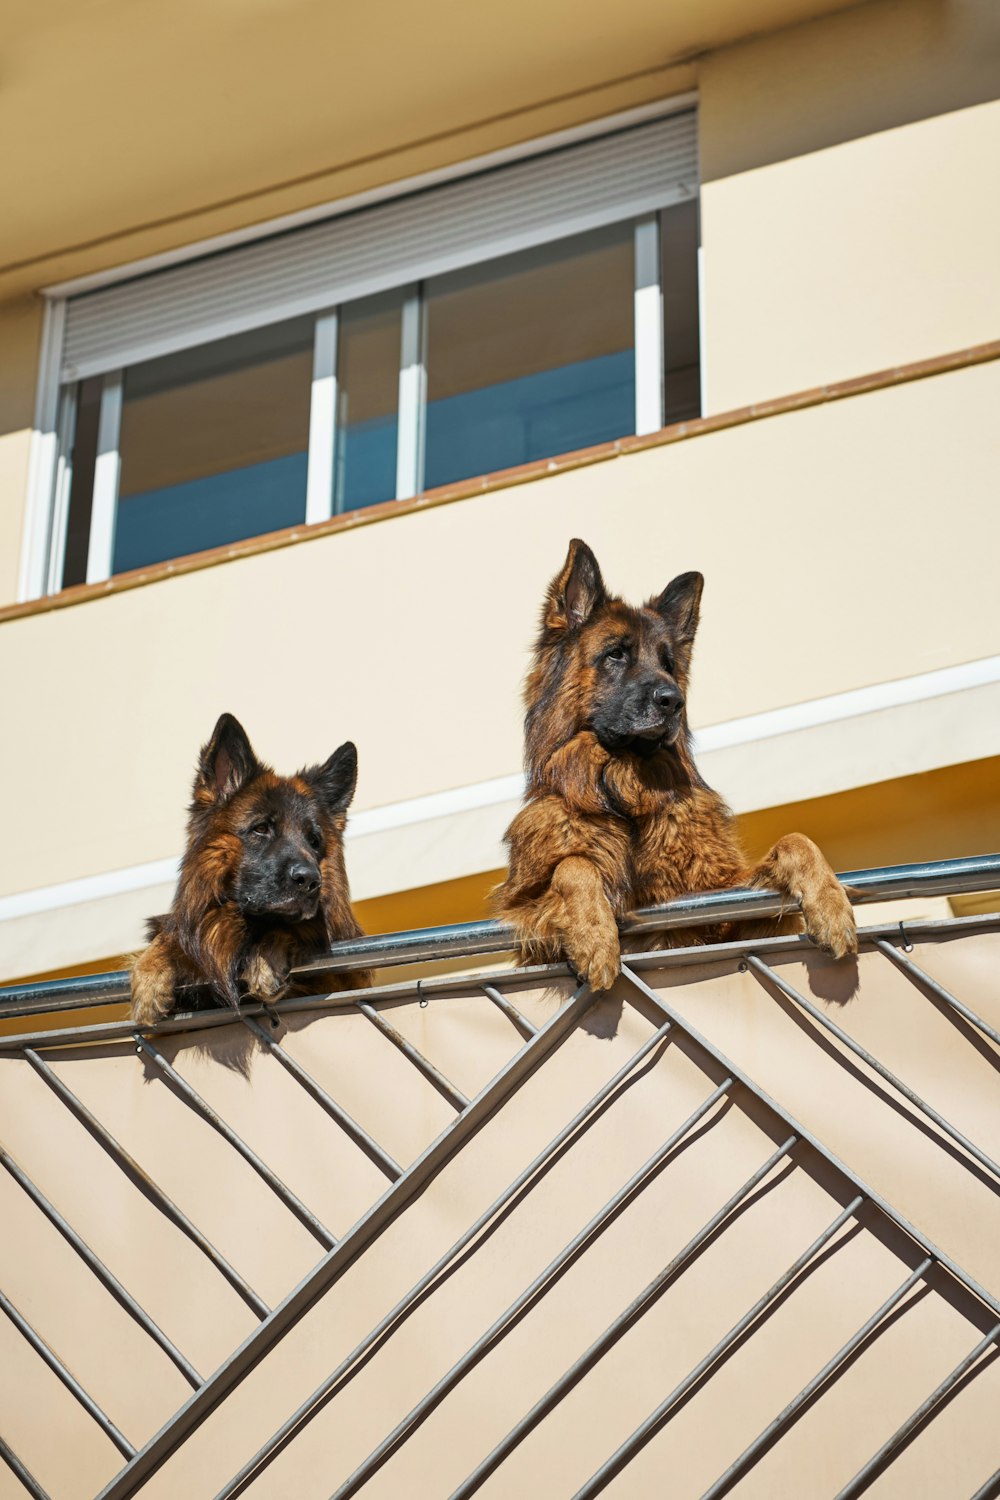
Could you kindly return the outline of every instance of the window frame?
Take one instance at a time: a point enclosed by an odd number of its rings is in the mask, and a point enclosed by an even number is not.
[[[535,140],[351,199],[241,231],[44,291],[45,305],[17,601],[23,602],[62,592],[77,397],[85,372],[76,381],[60,382],[68,303],[72,297],[212,253],[236,247],[373,203],[405,197],[421,189],[601,137],[674,114],[694,111],[697,130],[697,96],[687,93]],[[634,267],[635,434],[644,435],[660,429],[664,419],[664,338],[659,209],[634,216],[624,211],[615,222],[633,219]],[[321,524],[338,513],[336,474],[338,330],[343,303],[313,312],[313,365],[310,395],[305,526]],[[396,501],[408,500],[422,491],[427,378],[426,361],[426,316],[422,282],[400,279],[404,295],[398,395]],[[119,450],[124,369],[103,372],[85,585],[105,583],[111,576],[121,463]],[[550,233],[527,238],[523,247],[559,240]],[[701,250],[698,246],[698,317],[701,324]],[[691,197],[700,201],[700,180],[692,184]],[[475,264],[488,264],[491,257],[485,253]],[[564,239],[577,232],[568,224]],[[156,358],[158,351],[151,347],[146,358]]]

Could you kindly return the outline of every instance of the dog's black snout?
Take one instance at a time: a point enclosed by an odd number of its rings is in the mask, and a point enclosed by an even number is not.
[[[297,861],[290,864],[288,871],[288,878],[290,883],[305,894],[314,894],[319,888],[320,883],[318,870],[315,865],[301,861]]]
[[[657,708],[668,714],[678,711],[683,705],[683,699],[679,690],[674,686],[665,683],[656,686],[652,693],[652,700]]]

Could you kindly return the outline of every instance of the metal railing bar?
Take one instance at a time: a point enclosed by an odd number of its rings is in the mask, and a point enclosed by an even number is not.
[[[423,1075],[453,1107],[460,1111],[468,1107],[470,1100],[458,1089],[431,1063],[373,1006],[366,1001],[356,1000],[355,1005],[377,1028]]]
[[[708,1096],[586,1224],[472,1345],[465,1353],[334,1492],[330,1500],[349,1500],[383,1462],[404,1443],[411,1433],[522,1315],[541,1298],[568,1267],[627,1205],[636,1198],[666,1164],[670,1154],[734,1084],[728,1077]],[[769,1171],[794,1143],[793,1137],[774,1154],[767,1165]]]
[[[272,1055],[296,1080],[314,1100],[375,1163],[393,1181],[402,1175],[403,1168],[320,1085],[254,1018],[241,1014],[241,1019]]]
[[[677,1404],[698,1382],[738,1341],[746,1331],[775,1301],[854,1214],[864,1201],[863,1195],[857,1195],[798,1258],[698,1363],[574,1496],[572,1500],[591,1500],[611,1482],[661,1427]],[[458,1500],[459,1491],[450,1500]]]
[[[302,1201],[183,1077],[156,1046],[147,1038],[136,1032],[135,1039],[138,1047],[153,1063],[189,1106],[205,1120],[248,1164],[261,1178],[279,1200],[313,1235],[328,1251],[335,1247],[337,1240]]]
[[[513,931],[488,920],[348,940],[332,946],[329,955],[291,971],[297,975],[331,973],[363,966],[377,967],[509,951],[514,945]],[[1000,853],[846,872],[838,876],[856,906],[874,901],[987,890],[1000,885]],[[685,895],[664,905],[635,912],[622,926],[627,933],[779,916],[797,908],[778,892],[750,888]],[[0,988],[0,1015],[44,1013],[60,1008],[61,1002],[96,1004],[120,1003],[130,995],[127,970]],[[888,936],[898,923],[881,928]]]
[[[922,1278],[933,1263],[933,1256],[924,1259],[865,1323],[825,1364],[817,1373],[740,1455],[702,1496],[700,1500],[714,1500],[726,1491],[756,1460],[759,1454],[791,1423],[802,1408],[906,1296],[916,1283]]]
[[[50,1500],[49,1495],[5,1441],[0,1436],[0,1457],[19,1481],[33,1500]]]
[[[995,1345],[1000,1335],[1000,1322],[990,1330],[880,1448],[846,1486],[836,1495],[835,1500],[851,1500],[864,1491],[875,1474],[910,1435],[960,1381],[991,1345]]]
[[[250,1479],[256,1477],[277,1455],[300,1425],[309,1419],[328,1398],[351,1368],[413,1309],[423,1295],[492,1220],[510,1204],[530,1182],[546,1169],[583,1126],[591,1122],[598,1111],[624,1081],[669,1034],[673,1024],[668,1021],[662,1024],[513,1180],[343,1360],[215,1497],[215,1500],[235,1500]]]
[[[945,1117],[912,1089],[869,1051],[756,955],[748,953],[746,961],[749,968],[775,985],[783,995],[803,1010],[889,1084],[944,1133],[983,1166],[1000,1184],[1000,1166]]]
[[[670,1283],[675,1280],[711,1236],[748,1197],[781,1157],[796,1143],[792,1135],[787,1144],[752,1175],[672,1259],[532,1407],[451,1495],[449,1500],[468,1500],[509,1455],[658,1299]],[[850,1215],[846,1209],[834,1224],[806,1254],[807,1259]],[[775,1295],[794,1273],[793,1267],[767,1296]],[[757,1311],[766,1306],[766,1300],[761,1298]]]
[[[985,1288],[945,1251],[941,1249],[875,1189],[863,1179],[793,1115],[764,1090],[747,1072],[729,1058],[690,1023],[667,1001],[643,981],[627,964],[622,964],[622,976],[639,990],[659,1013],[674,1023],[675,1027],[703,1050],[722,1068],[747,1087],[754,1096],[810,1146],[914,1243],[943,1267],[980,1302],[1000,1316],[1000,1300]]]
[[[513,1056],[458,1117],[449,1123],[394,1184],[390,1184],[334,1249],[325,1256],[147,1443],[130,1463],[105,1486],[97,1500],[130,1500],[150,1475],[158,1470],[190,1433],[196,1430],[226,1397],[439,1172],[539,1066],[579,1022],[595,998],[586,986],[580,986],[529,1042]]]
[[[1000,1469],[997,1469],[980,1487],[970,1500],[996,1500],[996,1496],[1000,1493]]]
[[[492,1001],[520,1032],[526,1038],[536,1034],[538,1028],[533,1025],[493,984],[483,983],[480,987],[485,995]]]
[[[874,946],[887,957],[911,979],[916,987],[928,990],[949,1007],[953,1009],[991,1041],[1000,1046],[1000,1032],[950,992],[885,939],[877,939]]]
[[[0,1036],[0,1053],[18,1050],[27,1045],[53,1047],[79,1041],[130,1039],[137,1028],[147,1035],[166,1035],[234,1024],[234,1011],[221,1000],[214,1009],[176,1011],[160,1022],[143,1026],[131,1019]],[[750,938],[719,944],[700,944],[630,953],[627,960],[633,969],[686,967],[744,958],[750,952],[772,956],[815,951],[815,945],[806,934],[783,934],[768,938]],[[420,979],[420,997],[426,999],[482,986],[484,981],[507,984],[539,984],[568,976],[565,962],[506,969],[500,974],[495,969]],[[268,1009],[280,1015],[351,1008],[359,996],[370,1003],[398,999],[412,999],[416,993],[416,980],[405,980],[361,990],[299,996],[268,1004]],[[980,914],[974,916],[906,922],[906,936],[939,938],[1000,929],[1000,914]],[[861,946],[874,945],[880,937],[898,937],[899,921],[858,929]],[[259,1002],[244,1001],[239,1014],[260,1018],[267,1014]],[[49,1007],[36,1005],[23,1013],[46,1014]],[[12,991],[0,991],[0,1022],[6,1016],[2,996]]]
[[[98,1142],[121,1170],[125,1171],[162,1213],[195,1244],[258,1317],[264,1320],[270,1309],[244,1279],[214,1247],[188,1217],[164,1192],[57,1075],[47,1062],[30,1048],[24,1048],[24,1057],[62,1102]]]
[[[99,1281],[168,1357],[193,1388],[197,1389],[201,1383],[201,1376],[148,1314],[27,1175],[7,1151],[0,1147],[0,1162],[41,1212],[71,1246]]]
[[[52,1372],[98,1425],[125,1459],[131,1459],[136,1451],[99,1405],[84,1389],[55,1353],[13,1305],[4,1293],[0,1291],[0,1308]]]

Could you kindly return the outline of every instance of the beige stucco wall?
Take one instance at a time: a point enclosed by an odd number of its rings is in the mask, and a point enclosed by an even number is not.
[[[995,337],[1000,324],[1000,193],[1000,9],[990,0],[877,0],[842,13],[713,53],[699,67],[705,385],[708,411],[719,411],[943,353]]]
[[[0,628],[0,672],[8,702],[25,705],[17,733],[0,742],[5,783],[26,789],[6,810],[0,893],[46,885],[177,853],[192,758],[223,708],[242,716],[261,753],[286,769],[327,754],[344,737],[357,739],[361,763],[357,808],[369,808],[516,772],[520,759],[519,689],[542,589],[576,533],[595,546],[611,586],[641,598],[686,568],[699,567],[708,577],[692,710],[700,726],[1000,653],[994,570],[1000,537],[996,490],[1000,361],[624,457],[212,568],[62,610],[12,621]]]
[[[42,307],[38,298],[22,297],[0,306],[0,602],[11,602],[16,595],[24,519],[30,443],[33,422],[38,353],[41,333]]]

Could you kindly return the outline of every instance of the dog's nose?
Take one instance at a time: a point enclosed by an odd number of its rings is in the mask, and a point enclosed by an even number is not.
[[[288,868],[288,878],[290,883],[305,894],[313,894],[319,889],[319,872],[314,865],[304,862],[293,862]]]
[[[652,691],[652,698],[654,705],[666,714],[670,714],[679,710],[683,705],[683,699],[678,689],[674,686],[665,683],[657,685]]]

